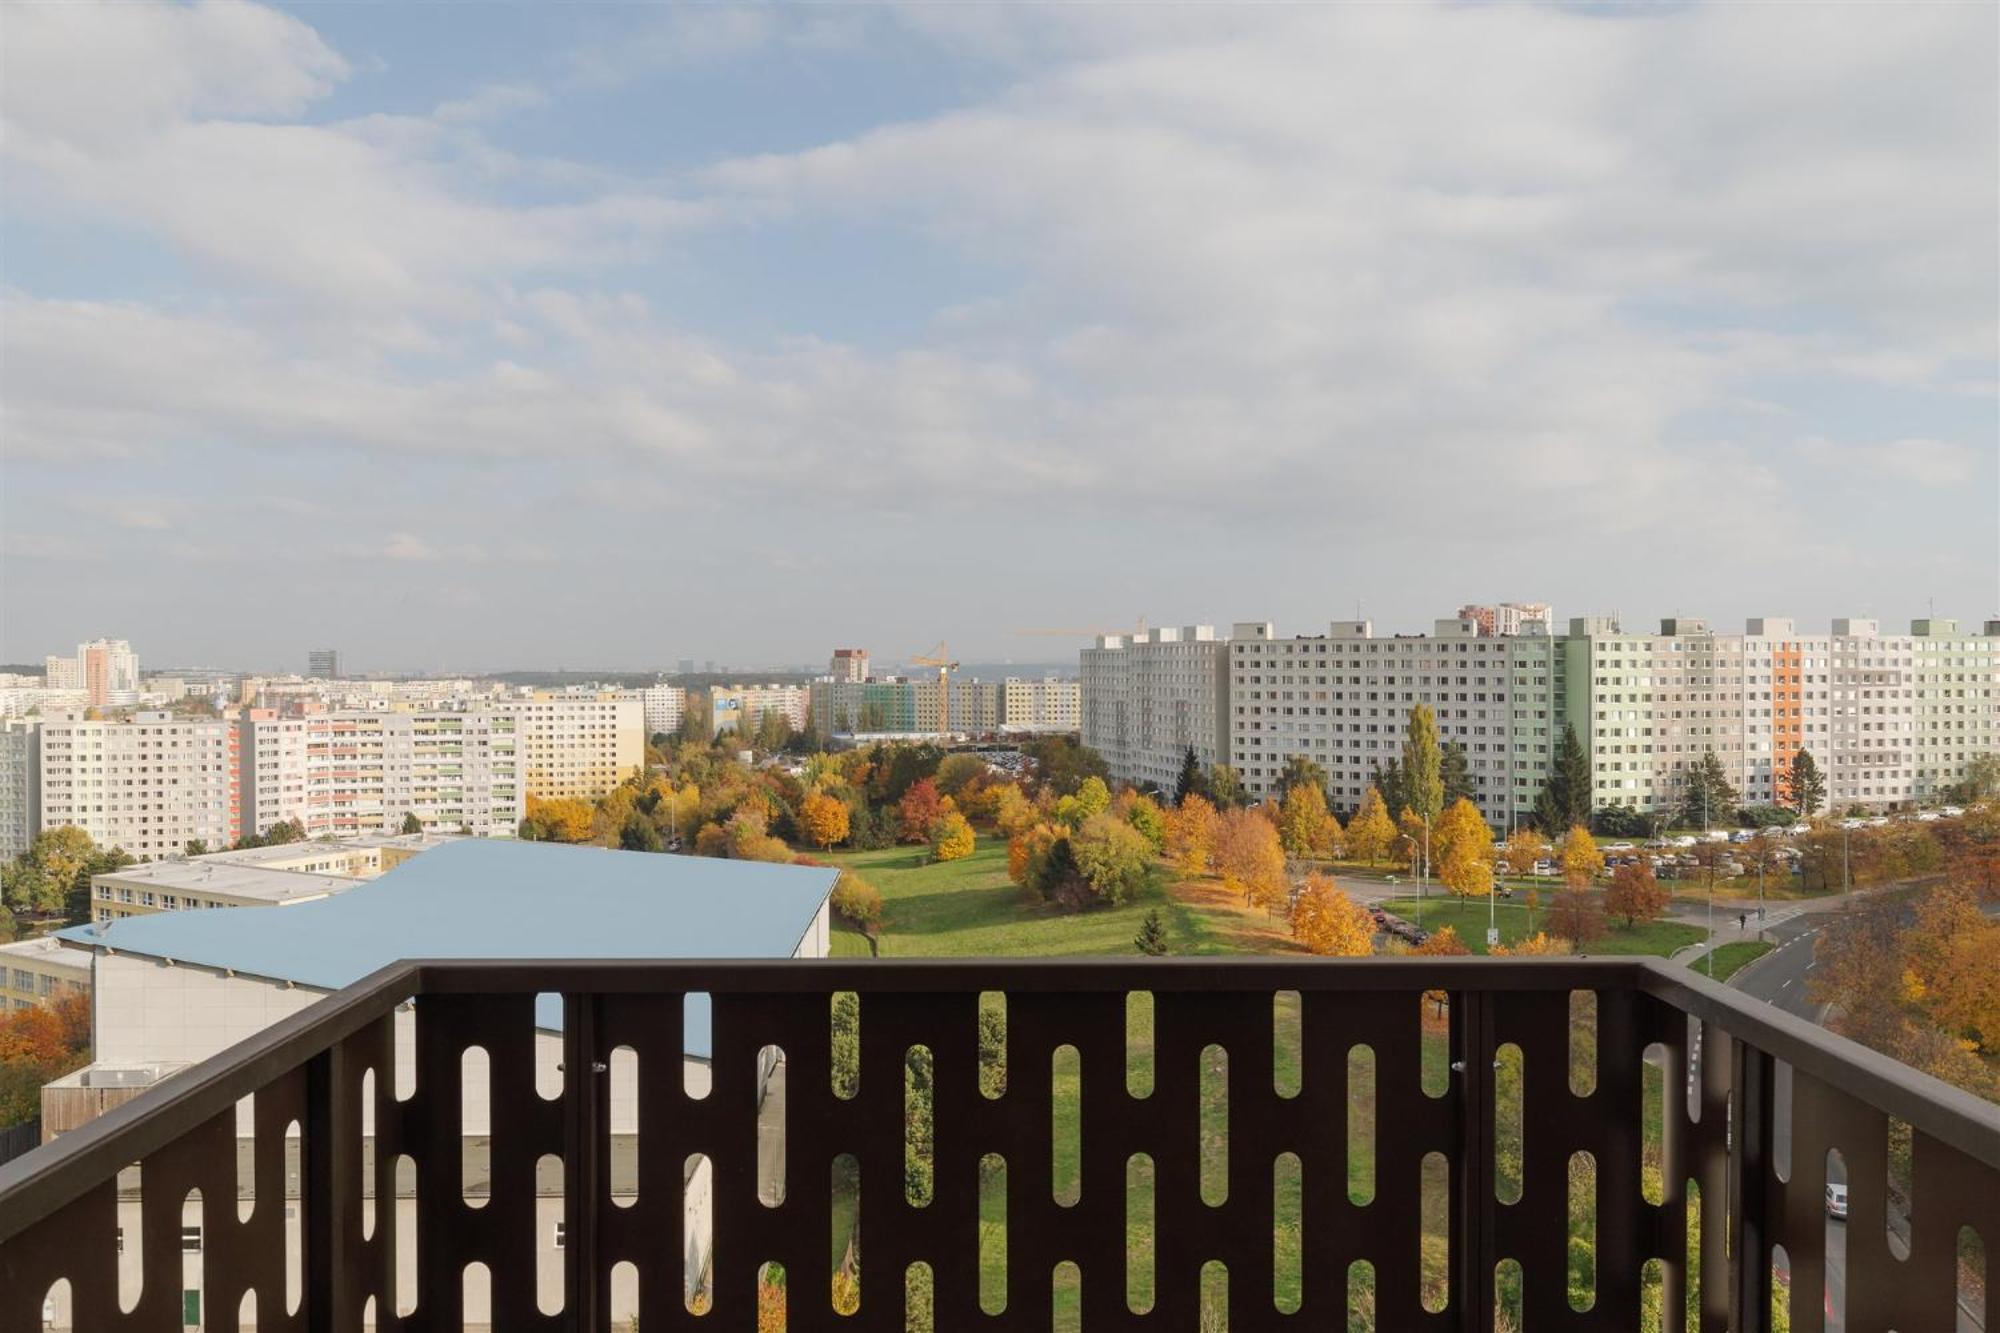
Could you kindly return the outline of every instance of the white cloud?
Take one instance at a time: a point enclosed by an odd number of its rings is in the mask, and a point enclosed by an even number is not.
[[[1932,488],[1958,486],[1974,480],[1979,470],[1980,455],[1972,449],[1959,443],[1927,438],[1904,438],[1884,443],[1843,446],[1815,437],[1798,442],[1797,451],[1812,465],[1838,469],[1849,482],[1861,487],[1875,486],[1884,481],[1902,481]]]

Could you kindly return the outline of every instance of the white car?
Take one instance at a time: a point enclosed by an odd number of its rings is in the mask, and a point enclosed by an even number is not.
[[[1940,808],[1939,813],[1945,818],[1959,818],[1963,816],[1964,812],[1963,808],[1955,805],[1947,805]]]
[[[1830,1183],[1826,1186],[1825,1205],[1828,1216],[1834,1219],[1845,1221],[1848,1216],[1848,1186],[1843,1183]]]
[[[1791,825],[1786,832],[1792,835],[1803,835],[1811,832],[1811,826],[1809,823],[1802,822]]]

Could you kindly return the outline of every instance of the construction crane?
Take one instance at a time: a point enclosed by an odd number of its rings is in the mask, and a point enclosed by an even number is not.
[[[908,664],[916,666],[933,666],[939,669],[939,734],[944,735],[950,733],[949,716],[949,673],[959,668],[960,663],[950,660],[946,644],[941,640],[929,654],[910,658]]]
[[[1117,635],[1122,636],[1146,633],[1148,626],[1147,617],[1139,616],[1135,627],[1104,627],[1084,628],[1062,627],[1025,627],[1008,629],[1008,633],[1014,635],[1077,638],[1093,638],[1104,635]]]

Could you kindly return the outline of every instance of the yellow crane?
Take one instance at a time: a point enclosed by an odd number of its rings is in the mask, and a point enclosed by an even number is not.
[[[949,733],[949,674],[960,667],[959,662],[950,659],[946,643],[941,640],[929,654],[911,657],[908,664],[916,666],[933,666],[938,668],[939,684],[939,723],[938,730],[941,735]]]

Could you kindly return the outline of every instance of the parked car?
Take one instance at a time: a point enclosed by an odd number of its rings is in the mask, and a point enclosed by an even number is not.
[[[1532,874],[1537,877],[1554,877],[1557,872],[1555,864],[1552,860],[1546,859],[1537,860],[1532,869]]]
[[[1811,824],[1804,822],[1800,822],[1792,825],[1785,831],[1792,835],[1802,835],[1811,832]]]
[[[1825,1205],[1828,1216],[1837,1220],[1846,1220],[1848,1216],[1848,1186],[1843,1183],[1830,1183],[1826,1186]]]

